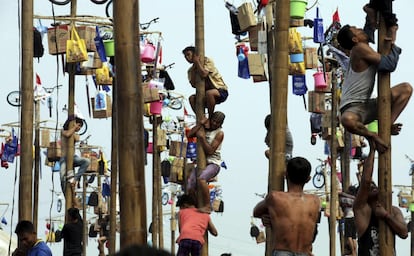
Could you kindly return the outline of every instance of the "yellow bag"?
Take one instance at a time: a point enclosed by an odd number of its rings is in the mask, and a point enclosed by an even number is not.
[[[303,49],[302,42],[301,34],[294,28],[290,28],[289,31],[289,42],[288,40],[289,53],[303,53]]]
[[[110,77],[109,71],[109,67],[104,63],[102,66],[102,68],[99,68],[95,70],[96,79],[96,83],[100,85],[112,85],[112,77]]]
[[[66,61],[67,63],[71,63],[82,62],[88,60],[88,58],[85,40],[80,38],[75,28],[76,27],[72,27],[71,32],[71,36],[70,40],[67,40],[66,45]]]

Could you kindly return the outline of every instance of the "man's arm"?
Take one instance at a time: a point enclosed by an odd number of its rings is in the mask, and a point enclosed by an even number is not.
[[[353,208],[355,216],[355,223],[358,234],[361,235],[365,232],[369,224],[371,216],[371,208],[368,203],[368,197],[370,189],[372,179],[374,159],[375,153],[375,143],[372,138],[368,139],[370,146],[370,150],[368,156],[364,162],[363,171],[360,186],[357,195],[354,202]]]
[[[400,209],[394,206],[392,208],[392,213],[387,212],[383,206],[379,203],[376,205],[375,215],[383,219],[395,234],[397,234],[400,238],[405,239],[408,237],[408,231],[406,223]]]
[[[260,218],[265,215],[268,215],[269,213],[266,202],[267,201],[263,200],[256,205],[253,211],[253,216],[256,218]]]
[[[67,130],[63,130],[62,133],[62,135],[66,137],[67,138],[71,137],[76,131],[76,130],[79,126],[80,129],[80,124],[75,122],[74,126],[73,126]]]
[[[194,63],[197,70],[199,74],[202,78],[206,78],[208,76],[209,72],[207,69],[205,69],[200,60],[200,56],[195,54],[193,56],[193,63]],[[204,61],[206,61],[205,59]]]
[[[224,138],[224,134],[221,130],[219,133],[217,133],[214,139],[211,143],[211,144],[208,143],[206,137],[205,138],[205,133],[201,134],[199,135],[202,135],[197,138],[197,142],[200,142],[204,150],[206,155],[211,155],[215,152],[222,142]]]
[[[210,217],[208,225],[208,230],[213,236],[217,236],[218,234],[217,230]]]

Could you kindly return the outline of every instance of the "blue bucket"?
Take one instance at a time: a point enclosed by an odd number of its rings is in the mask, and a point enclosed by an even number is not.
[[[293,63],[297,63],[304,62],[304,54],[302,53],[297,53],[293,54],[290,54],[290,62]]]

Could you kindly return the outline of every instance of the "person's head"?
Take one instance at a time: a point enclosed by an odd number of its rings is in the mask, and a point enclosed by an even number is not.
[[[196,202],[193,196],[188,194],[184,194],[180,196],[177,201],[176,206],[181,208],[185,208],[193,206],[196,206]]]
[[[189,63],[193,63],[193,57],[196,51],[195,47],[193,46],[188,46],[182,50],[182,54],[183,53],[185,58]]]
[[[290,159],[287,164],[286,175],[287,178],[291,183],[299,185],[303,185],[309,181],[310,177],[311,170],[311,166],[310,162],[306,159],[302,157],[295,157],[291,159]]]
[[[357,188],[358,189],[356,186],[352,185],[350,186],[349,186],[346,192],[347,193],[351,195],[356,196],[357,192]]]
[[[354,26],[353,26],[346,25],[342,27],[338,33],[337,38],[338,42],[340,46],[347,50],[351,50],[356,43],[359,42],[368,42],[368,37],[366,33],[361,29]]]
[[[83,125],[83,119],[75,116],[69,116],[67,120],[65,122],[63,126],[64,131],[69,129],[69,125],[71,121],[75,120],[75,123],[80,125],[79,126],[76,130],[77,131],[81,130],[80,129]]]
[[[34,226],[32,222],[26,220],[22,220],[16,225],[15,232],[18,237],[19,242],[26,248],[29,249],[33,247],[37,240],[37,234],[35,230]]]
[[[219,111],[215,111],[211,116],[209,119],[210,119],[210,129],[213,130],[217,129],[221,127],[223,123],[225,118],[225,114]]]
[[[171,256],[171,254],[167,251],[155,248],[142,245],[135,244],[126,247],[122,249],[117,253],[116,252],[115,256],[134,256],[138,255],[145,256]]]
[[[78,221],[82,221],[79,211],[79,209],[77,208],[69,208],[67,211],[69,219],[69,220],[73,222]]]

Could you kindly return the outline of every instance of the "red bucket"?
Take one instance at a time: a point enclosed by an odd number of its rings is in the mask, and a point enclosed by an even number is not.
[[[160,115],[162,110],[163,101],[154,101],[156,102],[151,102],[150,105],[150,113],[154,115]]]

